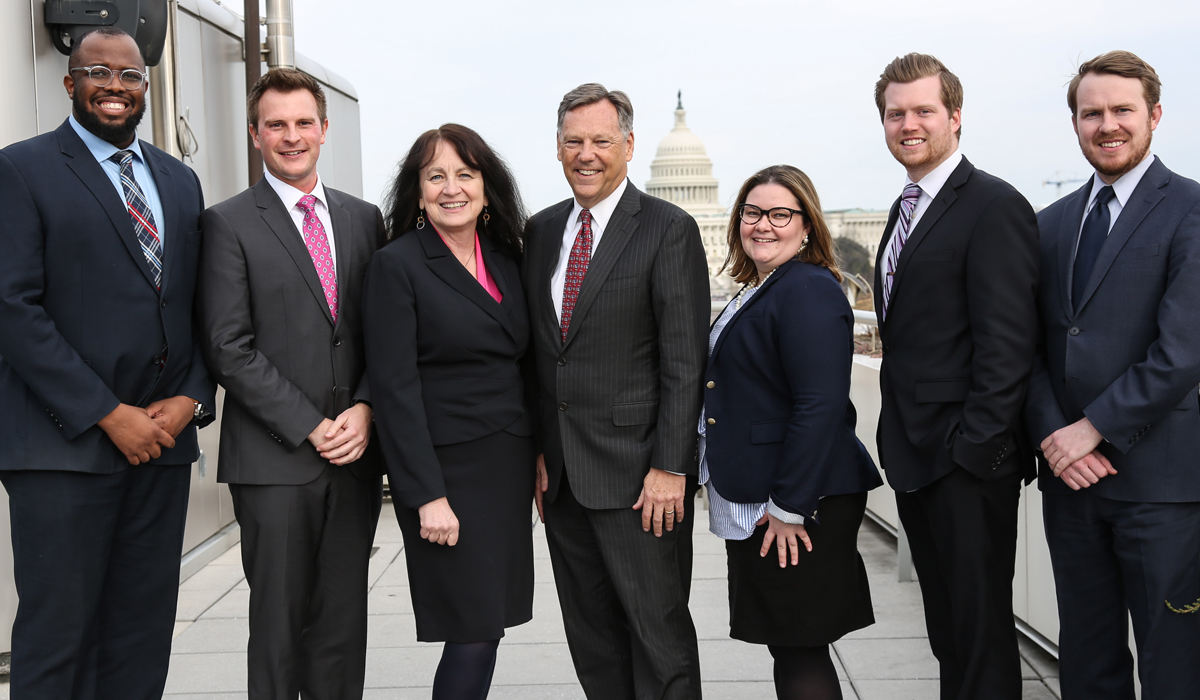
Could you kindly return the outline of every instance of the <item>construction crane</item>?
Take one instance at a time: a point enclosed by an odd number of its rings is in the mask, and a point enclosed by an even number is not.
[[[1061,198],[1061,190],[1063,185],[1068,184],[1087,182],[1088,178],[1071,178],[1073,179],[1049,180],[1045,180],[1041,183],[1043,187],[1052,185],[1056,187],[1056,199]]]

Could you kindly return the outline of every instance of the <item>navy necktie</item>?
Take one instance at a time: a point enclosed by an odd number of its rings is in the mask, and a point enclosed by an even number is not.
[[[1078,312],[1081,301],[1101,249],[1109,233],[1111,218],[1108,204],[1115,196],[1113,188],[1106,185],[1100,189],[1096,196],[1094,205],[1084,221],[1074,262],[1072,289],[1072,302],[1074,310]]]

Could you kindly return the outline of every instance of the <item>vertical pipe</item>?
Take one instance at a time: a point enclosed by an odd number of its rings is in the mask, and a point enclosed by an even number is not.
[[[152,141],[159,148],[176,158],[182,158],[177,137],[177,78],[175,12],[176,0],[168,0],[167,27],[163,53],[158,65],[149,68],[149,94],[152,122]]]
[[[259,11],[259,0],[244,0],[244,33],[243,44],[245,52],[245,87],[247,95],[261,75],[262,46]],[[261,155],[254,145],[252,137],[247,132],[248,166],[248,184],[253,185],[262,178],[263,170]]]
[[[267,20],[267,37],[266,42],[268,67],[272,68],[279,67],[295,67],[295,58],[293,24],[293,14],[291,0],[266,0]]]

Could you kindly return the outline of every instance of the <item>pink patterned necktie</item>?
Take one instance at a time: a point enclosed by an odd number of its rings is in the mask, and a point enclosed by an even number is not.
[[[587,209],[582,209],[580,216],[582,223],[571,250],[567,265],[566,276],[564,283],[561,318],[560,322],[562,343],[565,343],[575,305],[590,262],[592,243],[591,212]]]
[[[335,268],[326,232],[324,226],[316,214],[315,209],[316,198],[312,194],[303,196],[296,205],[304,212],[302,235],[320,280],[333,320],[337,322],[338,312],[338,294]]]
[[[898,260],[909,235],[912,217],[921,192],[919,185],[910,182],[904,189],[901,199],[899,217],[899,226],[894,244],[890,246],[886,263],[884,282],[884,294],[883,315],[885,319],[891,299],[895,273],[898,267]]]

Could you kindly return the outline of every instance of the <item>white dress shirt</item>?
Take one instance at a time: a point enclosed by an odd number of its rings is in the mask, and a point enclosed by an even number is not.
[[[316,184],[311,193],[305,193],[273,175],[270,171],[264,169],[264,177],[279,197],[289,214],[295,226],[297,234],[304,241],[303,232],[303,223],[305,212],[298,205],[299,200],[307,194],[312,194],[316,199],[315,214],[324,227],[335,272],[337,268],[337,255],[332,226],[325,189],[318,173]]]
[[[916,229],[921,217],[945,184],[949,177],[962,161],[963,157],[960,150],[956,149],[952,155],[917,182],[920,192],[908,230],[910,236]],[[901,221],[898,216],[882,260],[887,260],[898,241],[898,234]],[[904,185],[906,187],[914,182],[906,175]]]
[[[1110,215],[1109,230],[1110,233],[1124,207],[1128,202],[1134,191],[1154,160],[1153,153],[1147,153],[1146,157],[1130,171],[1119,178],[1111,185],[1115,196],[1108,203]],[[1083,224],[1095,204],[1097,195],[1105,185],[1098,171],[1092,179],[1092,186],[1087,205],[1081,218],[1076,243],[1076,251],[1082,231]]]
[[[562,306],[567,267],[571,251],[582,225],[581,216],[584,207],[575,200],[563,234],[559,258],[551,280],[551,290],[554,307],[561,324]],[[622,181],[616,190],[589,210],[592,217],[592,236],[591,255],[593,256],[598,247],[607,224],[610,220],[628,184],[628,179]]]

